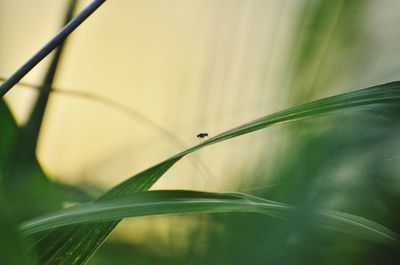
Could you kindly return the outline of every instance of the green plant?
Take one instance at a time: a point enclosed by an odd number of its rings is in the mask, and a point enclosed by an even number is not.
[[[83,264],[89,260],[122,218],[135,216],[207,213],[236,212],[245,213],[244,219],[256,213],[274,217],[296,224],[300,219],[309,225],[358,237],[393,248],[397,253],[399,246],[399,236],[393,231],[385,226],[371,220],[340,211],[320,209],[316,207],[306,207],[284,203],[277,200],[268,200],[260,196],[241,193],[211,193],[179,190],[163,191],[148,191],[163,175],[183,157],[204,147],[278,124],[315,119],[328,116],[338,118],[340,122],[346,123],[346,115],[361,114],[370,117],[382,117],[396,122],[400,101],[400,82],[388,83],[314,101],[265,116],[221,133],[191,148],[185,150],[134,176],[113,188],[92,202],[61,210],[62,197],[60,187],[49,180],[36,160],[35,153],[38,136],[48,97],[51,92],[52,83],[63,46],[59,46],[42,87],[41,92],[30,117],[25,125],[18,126],[9,109],[2,99],[0,106],[0,130],[2,135],[0,139],[0,163],[2,227],[9,246],[2,246],[6,264]],[[33,67],[37,61],[23,71],[17,71],[16,77],[11,78],[0,87],[3,95]],[[55,44],[48,46],[48,53],[63,42],[59,41]],[[75,0],[67,16],[67,21],[71,18]],[[26,252],[25,248],[30,249],[30,254],[21,255]],[[103,1],[93,1],[99,6]]]

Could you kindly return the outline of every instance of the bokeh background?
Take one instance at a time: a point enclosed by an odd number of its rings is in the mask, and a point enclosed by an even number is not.
[[[232,127],[278,110],[327,96],[400,79],[400,29],[400,3],[395,0],[370,1],[352,0],[184,0],[114,1],[110,0],[72,34],[68,41],[56,80],[56,88],[81,94],[53,93],[48,106],[37,152],[40,163],[53,180],[71,185],[78,185],[96,194],[185,148],[198,144],[197,133],[205,132],[212,136]],[[345,211],[372,219],[399,231],[400,208],[396,205],[400,198],[398,122],[394,113],[391,118],[363,113],[346,114],[267,129],[212,146],[191,155],[175,165],[152,189],[191,189],[213,191],[236,191],[249,192],[309,209],[327,208]],[[124,221],[94,258],[92,264],[179,264],[356,264],[399,264],[399,253],[358,239],[310,228],[302,218],[290,224],[254,215],[234,214],[144,218]],[[69,0],[0,0],[0,77],[6,78],[59,30]],[[20,124],[25,121],[37,90],[23,86],[18,86],[5,96]],[[41,84],[48,60],[45,60],[22,81],[34,85]],[[80,9],[91,1],[80,1]]]

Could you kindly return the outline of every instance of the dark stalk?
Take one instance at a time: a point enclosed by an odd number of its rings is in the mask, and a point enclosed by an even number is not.
[[[75,29],[101,6],[107,0],[95,0],[85,8],[73,19],[55,36],[24,64],[8,79],[0,86],[0,97],[2,97],[44,58],[64,41]]]

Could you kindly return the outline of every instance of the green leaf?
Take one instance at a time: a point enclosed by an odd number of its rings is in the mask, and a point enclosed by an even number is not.
[[[377,112],[383,115],[389,114],[394,110],[398,111],[400,104],[400,82],[393,82],[318,100],[269,115],[263,117],[229,130],[207,140],[198,145],[184,151],[144,171],[121,183],[98,199],[103,200],[147,190],[171,167],[184,156],[201,148],[235,137],[271,126],[277,124],[311,118],[353,111],[360,111]],[[47,250],[39,252],[41,264],[82,264],[89,259],[114,228],[118,224],[119,220],[109,222],[104,222],[92,224],[79,225],[56,229],[44,235],[40,241],[48,246]]]
[[[2,179],[8,163],[9,155],[8,157],[9,152],[14,146],[19,129],[16,122],[7,105],[2,98],[0,101],[0,133],[1,131],[0,140],[0,182],[2,185]]]
[[[21,254],[16,255],[17,251],[25,253],[27,250],[22,250],[25,246],[20,241],[20,237],[17,233],[15,226],[16,221],[24,220],[42,213],[61,208],[61,199],[59,188],[50,181],[48,179],[36,159],[36,149],[39,133],[52,84],[55,77],[56,71],[61,55],[63,44],[62,42],[55,53],[46,75],[37,100],[26,124],[19,127],[5,102],[1,98],[0,105],[0,197],[2,206],[7,209],[7,213],[3,215],[6,210],[1,210],[2,230],[6,231],[3,240],[7,245],[0,248],[0,252],[13,247],[14,251],[6,251],[7,255],[1,255],[7,264],[26,264],[29,260]],[[77,1],[75,0],[70,3],[66,18],[66,23],[71,20]],[[6,240],[7,235],[13,235],[8,239]]]
[[[22,139],[21,141],[22,130],[17,124],[8,107],[2,99],[0,102],[0,195],[6,204],[12,205],[14,217],[13,218],[17,221],[25,220],[34,216],[53,210],[59,209],[62,203],[56,200],[58,196],[57,192],[53,185],[48,181],[35,157],[24,152],[24,147]],[[44,194],[46,194],[52,198],[52,200],[46,199]],[[27,208],[27,201],[31,206]]]
[[[2,264],[13,264],[24,265],[33,264],[31,258],[26,255],[26,250],[20,233],[15,225],[15,221],[13,217],[13,212],[7,204],[6,206],[0,197],[0,232],[1,236],[0,245],[0,255]]]
[[[9,205],[5,195],[4,178],[6,178],[5,173],[8,162],[8,156],[9,152],[14,146],[17,134],[19,129],[15,120],[4,100],[0,98],[0,178],[0,233],[2,237],[0,244],[0,256],[3,264],[31,264],[28,257],[24,255],[25,251],[24,246],[20,237],[19,232],[15,226],[14,213],[14,209]]]
[[[20,128],[14,129],[13,134],[13,139],[6,139],[8,147],[1,146],[2,152],[7,159],[3,168],[5,194],[10,204],[14,205],[15,213],[20,215],[19,220],[29,218],[48,211],[61,208],[61,196],[58,187],[49,180],[38,163],[36,157],[36,150],[39,134],[50,92],[60,60],[64,44],[64,42],[61,42],[54,55],[48,69],[33,109],[26,123]],[[75,0],[69,4],[66,14],[64,24],[71,20],[77,1]],[[31,203],[34,207],[25,208],[28,203]]]
[[[239,193],[215,193],[179,190],[170,190],[166,191],[158,191],[140,192],[120,197],[107,199],[61,210],[23,223],[20,227],[25,236],[43,231],[70,225],[119,220],[126,217],[135,217],[155,215],[166,215],[188,213],[252,212],[277,217],[288,219],[295,217],[297,211],[295,207],[285,204]],[[399,247],[399,236],[386,227],[360,217],[346,213],[334,211],[327,211],[308,214],[312,217],[309,222],[312,225],[317,225],[329,229],[357,236],[371,240]]]
[[[311,102],[284,110],[252,121],[224,132],[206,141],[201,144],[183,152],[180,154],[188,154],[205,146],[235,137],[273,125],[305,119],[309,119],[326,115],[339,114],[354,111],[364,111],[378,113],[382,112],[382,115],[389,114],[384,112],[395,110],[398,111],[400,108],[400,81],[389,83],[367,88],[330,97]]]
[[[33,157],[35,154],[37,145],[40,131],[43,121],[47,105],[52,87],[55,80],[66,42],[67,41],[62,41],[57,48],[53,56],[50,64],[46,72],[44,79],[40,88],[39,94],[34,104],[31,112],[26,124],[23,127],[23,134],[25,146],[24,147],[24,152],[31,152]],[[69,5],[64,19],[63,25],[66,25],[72,18],[77,5],[77,0],[72,0]]]
[[[33,244],[32,248],[40,264],[84,264],[100,246],[119,222],[120,221],[114,221],[110,222],[104,222],[96,224],[80,225],[57,229],[46,233],[40,237],[36,237],[32,239]],[[165,162],[151,168],[139,174],[134,178],[129,179],[112,189],[100,198],[100,200],[149,189],[172,165],[176,163],[179,159],[170,159]],[[41,247],[39,252],[37,249],[38,246],[46,246],[46,248]]]

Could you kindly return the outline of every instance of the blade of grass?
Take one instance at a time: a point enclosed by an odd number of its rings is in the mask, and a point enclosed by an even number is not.
[[[90,224],[61,228],[46,233],[39,239],[35,238],[31,239],[34,245],[31,247],[38,259],[39,264],[83,264],[91,257],[104,241],[119,222],[120,221],[114,221],[110,222],[102,222],[95,225]],[[126,181],[124,185],[118,186],[108,192],[99,199],[111,198],[119,195],[148,190],[170,167],[176,163],[179,159],[171,159],[147,170]]]
[[[51,89],[54,81],[56,77],[57,71],[62,55],[66,42],[62,41],[57,48],[54,55],[48,68],[43,82],[41,86],[39,91],[39,95],[36,101],[29,117],[26,123],[23,128],[24,132],[24,138],[25,148],[21,148],[26,152],[30,152],[34,155],[36,148],[38,140],[40,130],[43,120],[47,104],[50,94]],[[72,0],[69,5],[64,19],[63,25],[66,25],[73,17],[77,4],[77,0]]]
[[[2,98],[0,101],[0,130],[1,134],[0,141],[0,183],[3,183],[2,179],[5,172],[9,157],[8,158],[9,150],[13,149],[16,142],[16,138],[19,130],[19,128],[10,110],[7,105]]]
[[[1,219],[24,220],[42,213],[61,208],[61,199],[59,187],[50,181],[44,173],[37,161],[35,154],[39,133],[52,84],[56,74],[56,70],[61,57],[63,41],[54,55],[40,90],[40,92],[27,123],[21,127],[17,125],[10,111],[2,99],[0,105],[0,130],[1,134],[0,147],[1,160],[0,165],[1,192],[0,197],[4,197],[3,206],[12,209],[8,211],[8,216],[2,216]],[[71,20],[77,1],[78,0],[72,0],[69,5],[64,24]],[[23,264],[22,258],[25,256],[20,254],[20,262],[15,262],[7,261],[8,256],[12,259],[12,255],[3,255],[7,264]],[[15,226],[15,222],[9,222],[7,230],[14,231],[17,233]],[[22,250],[18,249],[26,246],[21,242],[14,252]],[[14,241],[19,240],[19,235],[16,235]],[[35,205],[33,207],[25,207],[29,204]],[[26,249],[21,251],[25,253]]]
[[[15,148],[17,136],[20,128],[18,126],[10,110],[4,100],[0,98],[0,180],[0,232],[1,236],[0,247],[0,256],[3,264],[19,264],[24,265],[33,264],[31,258],[25,255],[26,251],[22,238],[16,226],[17,219],[16,221],[15,205],[10,204],[6,195],[5,178],[7,178],[6,172],[8,167],[9,157],[8,155],[10,151]]]
[[[0,97],[2,97],[16,84],[31,70],[43,59],[52,51],[58,46],[84,21],[107,0],[94,0],[85,8],[73,19],[57,34],[24,64],[8,79],[0,86]]]
[[[6,177],[4,183],[6,190],[6,194],[9,201],[16,209],[21,208],[15,212],[19,213],[28,213],[25,209],[27,203],[34,201],[41,211],[37,213],[33,212],[28,215],[24,214],[21,218],[34,216],[42,212],[61,208],[61,195],[58,187],[51,182],[44,173],[37,161],[36,156],[36,148],[38,141],[39,134],[43,119],[51,88],[53,84],[64,46],[64,41],[60,45],[56,50],[48,69],[36,101],[26,124],[21,127],[16,133],[15,146],[7,150],[7,171],[4,173]],[[74,11],[77,4],[77,0],[72,0],[68,6],[63,25],[69,22],[73,16]],[[31,184],[36,182],[36,186]],[[41,193],[36,192],[39,189]],[[15,194],[21,194],[16,197]]]
[[[58,203],[58,196],[52,184],[46,178],[42,169],[34,157],[29,156],[28,160],[23,152],[18,153],[21,142],[20,137],[22,133],[6,103],[1,99],[0,104],[0,192],[5,201],[2,203],[11,205],[15,215],[13,218],[18,221],[25,220],[42,213],[61,208],[61,203]],[[45,195],[37,191],[39,190],[43,192],[49,191],[49,196],[52,196],[52,200],[44,199]],[[29,202],[32,207],[26,208],[26,202]],[[20,181],[23,179],[29,179],[29,181]],[[23,161],[23,163],[18,162]]]
[[[24,235],[34,234],[38,232],[75,224],[80,224],[118,220],[127,217],[138,217],[142,216],[204,213],[237,212],[252,212],[287,219],[295,218],[296,208],[289,205],[240,193],[215,193],[181,190],[170,190],[166,191],[158,191],[140,192],[126,196],[106,199],[69,208],[48,214],[23,223],[20,228]],[[329,229],[398,247],[400,246],[399,236],[387,228],[379,224],[361,217],[337,211],[322,211],[310,214],[310,224],[320,226]]]
[[[123,195],[132,194],[136,192],[148,190],[165,172],[184,156],[190,153],[207,146],[213,144],[276,124],[312,118],[330,114],[364,110],[370,111],[390,108],[394,108],[398,109],[400,105],[400,82],[392,82],[319,100],[287,109],[283,111],[268,115],[237,127],[226,131],[176,155],[132,177],[118,185],[98,199],[99,201]],[[93,224],[79,225],[57,229],[49,233],[42,238],[41,243],[48,246],[46,252],[40,254],[40,258],[41,264],[81,264],[85,263],[107,237],[120,220],[109,222],[104,222]]]
[[[0,232],[1,236],[0,245],[0,251],[1,263],[4,264],[32,265],[37,263],[32,263],[33,259],[27,255],[24,243],[23,242],[21,234],[18,230],[15,225],[15,221],[13,218],[13,210],[5,209],[8,207],[1,202],[0,207]]]
[[[396,81],[363,89],[334,96],[318,100],[287,109],[252,121],[224,132],[203,142],[196,146],[184,151],[176,156],[185,155],[192,152],[209,145],[248,133],[254,131],[265,128],[269,126],[286,122],[291,122],[304,119],[308,119],[318,117],[325,115],[337,114],[352,111],[379,111],[379,109],[393,108],[400,109],[400,82]]]

